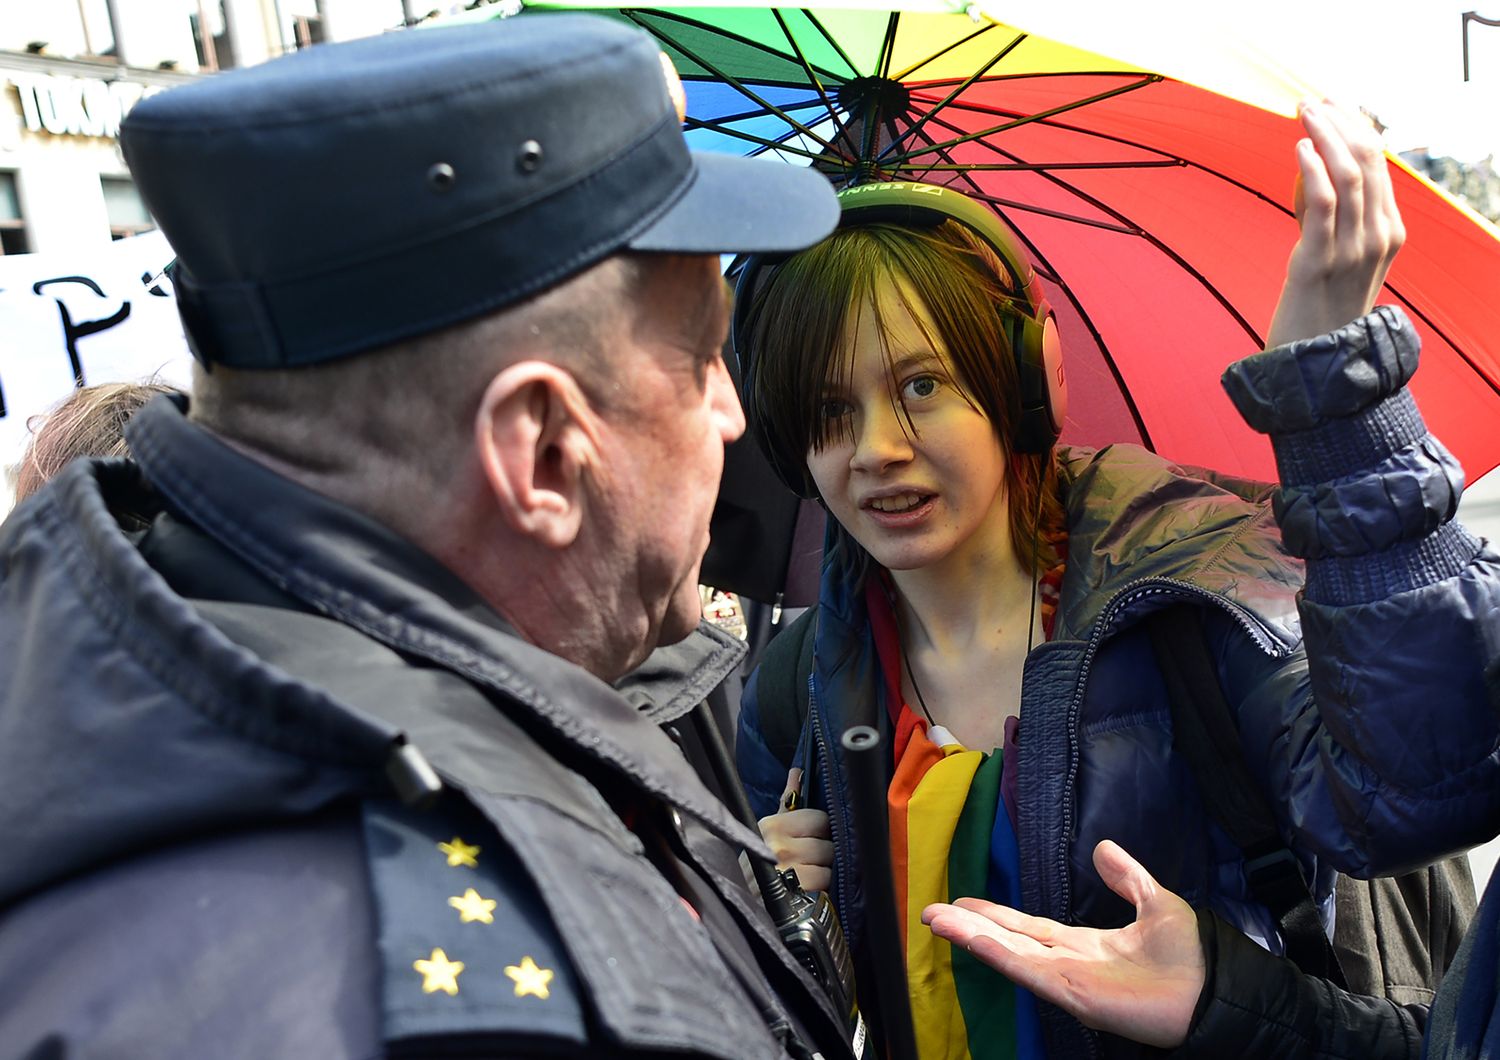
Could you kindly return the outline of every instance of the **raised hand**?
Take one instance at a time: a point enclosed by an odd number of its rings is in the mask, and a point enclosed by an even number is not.
[[[1308,135],[1297,144],[1298,177],[1293,201],[1301,233],[1289,259],[1285,283],[1266,340],[1266,349],[1332,331],[1371,311],[1393,258],[1404,242],[1405,232],[1394,197],[1388,165],[1379,135],[1364,117],[1324,101],[1302,103],[1299,117]]]
[[[1145,869],[1114,842],[1104,840],[1094,850],[1094,864],[1105,884],[1136,907],[1137,920],[1125,928],[1107,930],[1067,926],[972,897],[926,907],[921,918],[935,934],[962,948],[1039,997],[1066,1010],[1088,1026],[1154,1046],[1173,1047],[1184,1042],[1206,975],[1195,913],[1180,897],[1160,887]]]

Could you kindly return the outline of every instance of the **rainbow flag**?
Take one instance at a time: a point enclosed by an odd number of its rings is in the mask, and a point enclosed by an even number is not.
[[[1042,1060],[1045,1054],[1035,998],[975,958],[932,934],[921,922],[921,912],[928,904],[975,896],[1020,908],[1019,857],[1013,825],[1000,791],[1005,757],[1000,749],[990,753],[966,749],[941,726],[932,726],[903,702],[900,692],[899,643],[888,599],[870,592],[867,599],[893,722],[895,771],[888,793],[890,848],[915,1033],[920,1060]]]

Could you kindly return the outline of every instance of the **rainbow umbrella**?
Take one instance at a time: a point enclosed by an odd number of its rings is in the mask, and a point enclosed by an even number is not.
[[[952,185],[988,202],[1030,250],[1060,318],[1072,400],[1063,441],[1095,445],[1132,440],[1178,460],[1263,479],[1275,475],[1269,445],[1243,425],[1217,383],[1224,365],[1261,347],[1296,232],[1292,203],[1294,145],[1302,130],[1290,116],[1306,87],[1210,26],[1193,38],[1165,39],[1155,26],[1112,5],[1093,5],[1090,19],[1046,6],[1020,17],[1060,38],[1108,43],[1109,56],[991,18],[983,6],[919,1],[806,8],[705,3],[659,8],[601,5],[595,0],[542,0],[511,12],[592,9],[630,22],[651,33],[674,60],[687,88],[687,138],[697,148],[769,156],[822,169],[835,183],[897,177]],[[1475,479],[1500,459],[1500,237],[1393,158],[1397,194],[1410,235],[1382,298],[1405,307],[1423,336],[1423,362],[1413,387],[1428,419]],[[1201,85],[1163,75],[1163,70],[1193,76]]]

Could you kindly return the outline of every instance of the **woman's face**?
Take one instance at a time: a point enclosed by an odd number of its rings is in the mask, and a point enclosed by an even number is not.
[[[852,309],[845,340],[851,359],[847,381],[833,380],[825,385],[822,406],[827,432],[823,448],[807,453],[807,464],[825,503],[838,521],[882,566],[892,570],[914,570],[945,563],[1011,556],[1004,484],[1005,459],[990,421],[962,395],[930,317],[908,287],[906,300],[921,314],[921,326],[904,304],[892,280],[877,284],[874,295],[887,333],[883,347],[876,315],[868,305]],[[902,416],[903,405],[912,425],[908,430]]]

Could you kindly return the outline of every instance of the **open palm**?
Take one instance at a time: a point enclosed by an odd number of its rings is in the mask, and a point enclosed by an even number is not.
[[[1136,907],[1136,921],[1118,930],[1073,927],[1018,912],[1012,908],[972,898],[926,907],[922,918],[935,934],[962,948],[1039,997],[1066,1010],[1088,1026],[1154,1046],[1173,1047],[1185,1040],[1205,978],[1205,964],[1194,911],[1181,898],[1159,886],[1146,870],[1117,844],[1104,840],[1094,850],[1094,864],[1105,884]]]

